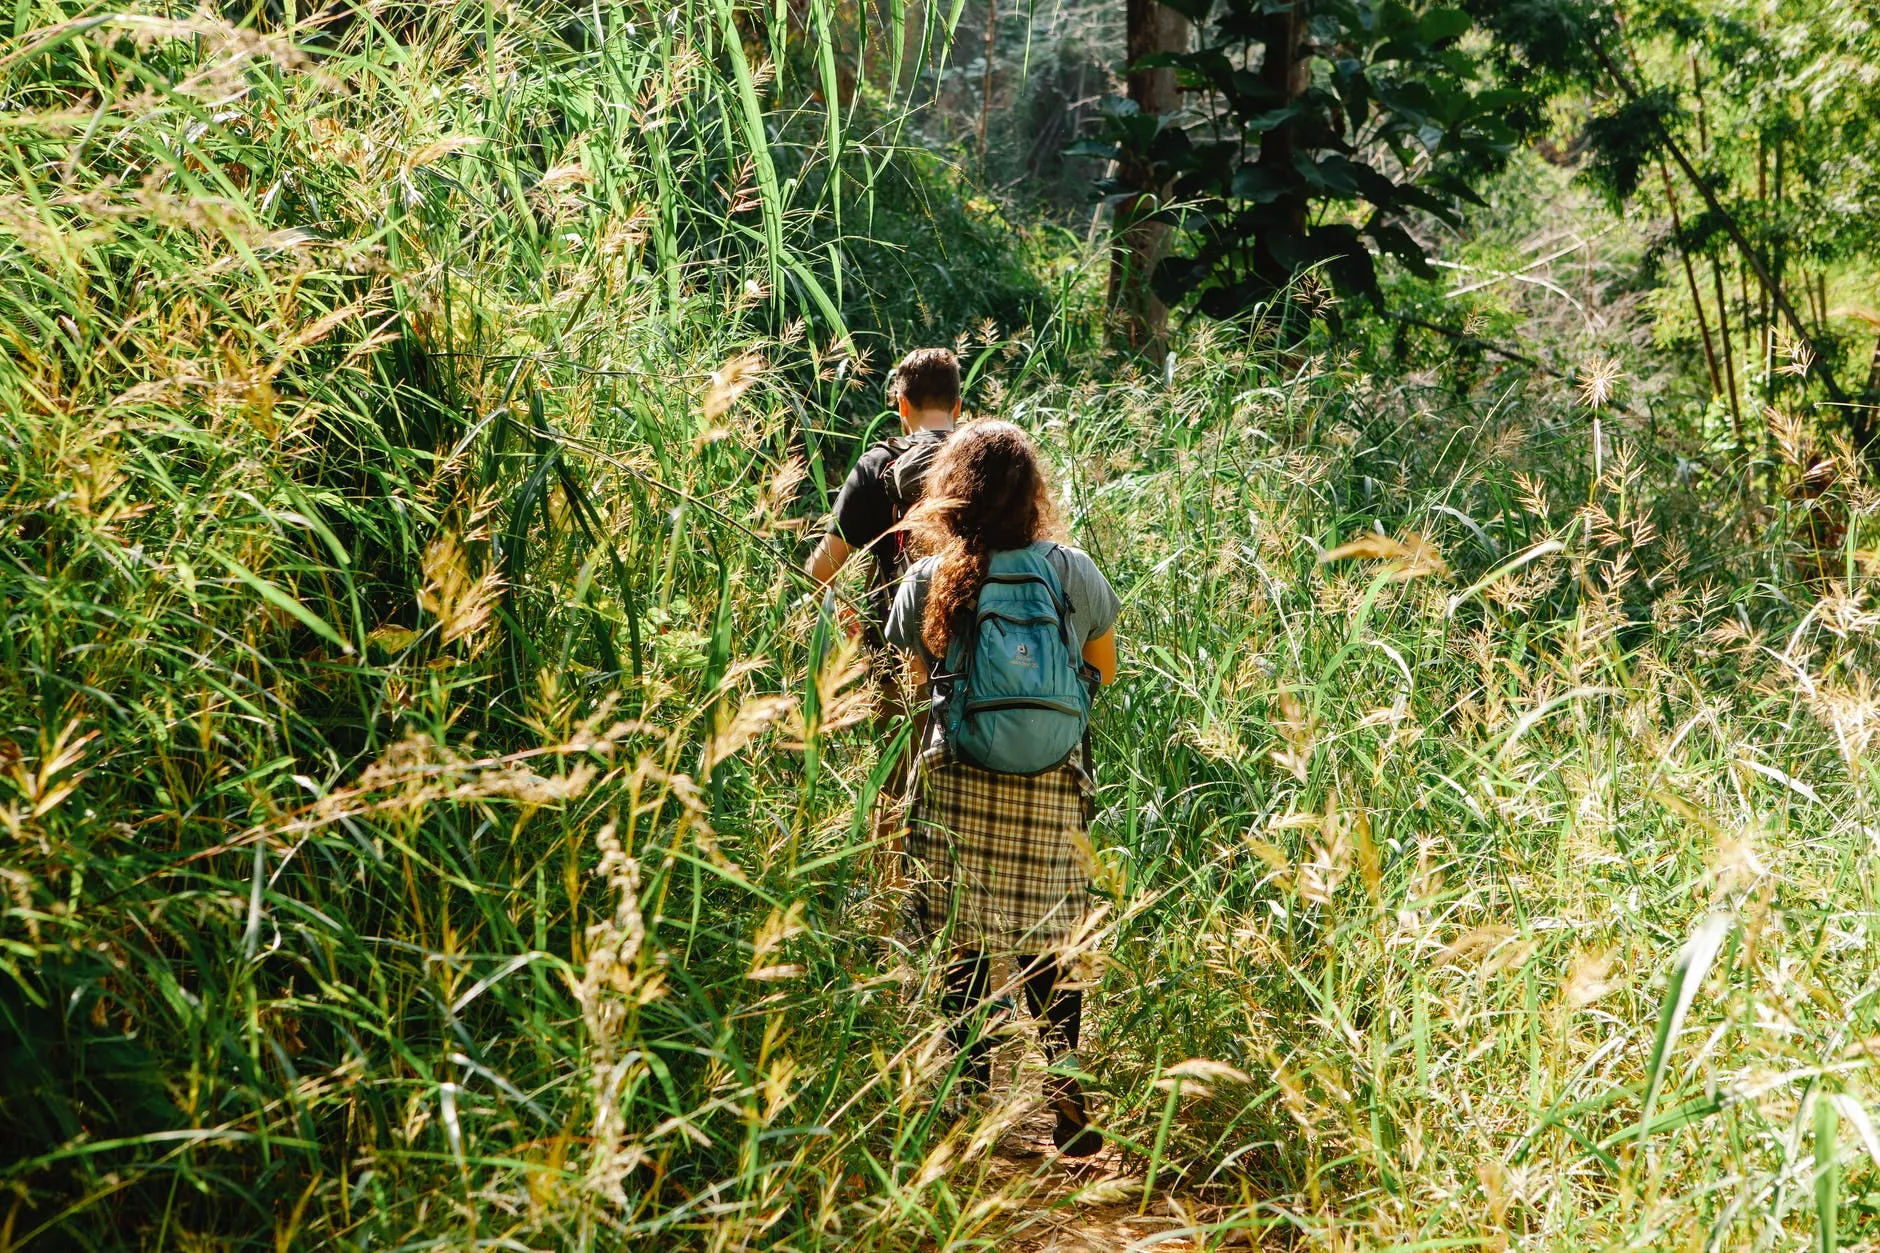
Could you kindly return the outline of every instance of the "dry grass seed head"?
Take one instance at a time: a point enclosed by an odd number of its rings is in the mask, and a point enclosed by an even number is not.
[[[1388,562],[1386,571],[1391,581],[1405,581],[1429,575],[1446,575],[1448,567],[1439,549],[1431,542],[1414,532],[1405,532],[1400,539],[1376,533],[1369,533],[1328,550],[1319,557],[1322,564],[1349,559],[1382,560]]]
[[[1580,949],[1575,952],[1574,958],[1562,987],[1562,1001],[1569,1009],[1578,1010],[1597,1001],[1613,990],[1614,984],[1609,978],[1615,961],[1610,951]]]
[[[1851,770],[1869,759],[1869,753],[1880,736],[1880,689],[1871,673],[1860,670],[1852,672],[1846,680],[1817,682],[1805,698],[1807,706],[1817,719],[1833,731],[1841,755]]]
[[[761,376],[765,368],[765,359],[759,354],[747,351],[730,358],[711,375],[702,403],[702,412],[707,422],[716,422]]]
[[[1609,357],[1594,357],[1582,366],[1577,377],[1579,386],[1578,399],[1583,406],[1595,410],[1602,408],[1609,404],[1615,396],[1623,371],[1617,359]]]
[[[1813,461],[1816,445],[1809,423],[1804,415],[1766,406],[1763,415],[1781,458],[1793,467],[1804,468]]]
[[[456,534],[447,531],[432,541],[425,551],[423,561],[425,584],[419,595],[420,608],[437,618],[445,645],[468,641],[468,655],[474,657],[486,647],[490,638],[485,630],[502,591],[501,572],[493,569],[476,578]]]

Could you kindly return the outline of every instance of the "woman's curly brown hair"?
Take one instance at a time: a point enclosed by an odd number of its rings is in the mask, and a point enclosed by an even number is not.
[[[1021,548],[1055,533],[1056,517],[1047,482],[1033,444],[1022,430],[1009,422],[982,420],[963,427],[942,445],[925,480],[923,499],[908,519],[917,541],[926,552],[939,554],[923,610],[921,639],[934,658],[945,659],[948,644],[956,631],[968,629],[994,552]]]

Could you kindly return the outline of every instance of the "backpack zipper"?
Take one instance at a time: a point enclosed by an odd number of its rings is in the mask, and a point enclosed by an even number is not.
[[[996,608],[980,611],[976,618],[976,625],[982,624],[988,620],[995,618],[1016,626],[1045,625],[1054,625],[1060,620],[1056,617],[1034,616],[1021,618],[1015,617]]]
[[[967,700],[963,711],[968,715],[980,712],[1022,708],[1044,709],[1079,717],[1083,716],[1084,711],[1068,704],[1039,698],[1021,697],[1011,697],[979,701]]]

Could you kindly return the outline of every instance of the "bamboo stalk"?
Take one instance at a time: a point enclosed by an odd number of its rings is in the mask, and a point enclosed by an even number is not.
[[[1679,202],[1665,163],[1660,158],[1659,167],[1673,224],[1679,254],[1698,323],[1713,396],[1718,395],[1722,389],[1717,358],[1691,260],[1685,243]]]
[[[1743,259],[1770,293],[1776,311],[1784,317],[1812,351],[1816,347],[1788,299],[1777,287],[1764,260],[1747,238],[1733,216],[1728,213],[1706,181],[1702,178],[1677,138],[1661,128],[1660,134],[1667,152],[1713,213],[1717,215]],[[1603,47],[1595,44],[1596,54],[1611,78],[1631,100],[1640,98],[1637,87]],[[1832,401],[1844,405],[1847,398],[1832,376],[1819,351],[1813,353],[1817,363],[1815,371]]]
[[[1710,256],[1711,268],[1718,311],[1720,340],[1724,347],[1723,362],[1727,383],[1729,400],[1737,445],[1740,449],[1743,444],[1743,431],[1739,397],[1734,362],[1734,353],[1727,310],[1727,301],[1720,263],[1713,252]]]

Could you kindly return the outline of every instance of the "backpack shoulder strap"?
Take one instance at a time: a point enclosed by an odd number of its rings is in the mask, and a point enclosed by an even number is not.
[[[1089,664],[1082,661],[1079,643],[1072,634],[1071,619],[1075,612],[1075,606],[1069,588],[1070,547],[1055,541],[1048,557],[1057,559],[1058,568],[1055,572],[1059,580],[1059,592],[1062,609],[1061,618],[1062,633],[1066,646],[1082,669]]]
[[[1069,589],[1069,547],[1061,543],[1054,542],[1046,555],[1048,564],[1052,564],[1059,584],[1058,590],[1066,619],[1075,611]]]
[[[875,447],[886,449],[889,454],[876,472],[874,485],[887,503],[891,524],[899,524],[906,511],[897,491],[894,467],[914,443],[910,437],[904,435],[891,437],[878,443]],[[893,551],[890,561],[890,582],[897,581],[906,566],[905,554],[906,544],[905,534],[899,531],[892,531]]]
[[[919,488],[936,451],[949,433],[922,430],[900,438],[895,443],[895,453],[881,469],[881,482],[897,520],[909,510],[920,493]],[[912,491],[903,478],[913,474]]]

